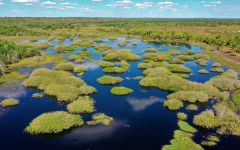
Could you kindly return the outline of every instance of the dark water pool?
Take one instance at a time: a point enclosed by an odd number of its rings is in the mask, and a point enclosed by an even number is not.
[[[153,150],[159,150],[163,145],[168,144],[173,137],[174,130],[178,129],[177,122],[176,112],[171,112],[163,107],[163,102],[168,94],[167,92],[154,89],[147,90],[140,87],[139,80],[133,80],[134,77],[143,75],[142,71],[137,68],[137,64],[144,61],[135,62],[130,63],[131,66],[129,71],[118,76],[125,78],[125,80],[117,86],[125,86],[133,89],[135,91],[131,94],[126,96],[115,96],[110,93],[111,86],[103,86],[97,83],[96,79],[104,75],[101,68],[93,62],[88,61],[82,65],[87,67],[88,71],[82,78],[86,83],[95,87],[99,91],[91,97],[96,101],[95,106],[98,112],[102,112],[114,118],[114,122],[108,126],[99,125],[95,126],[90,126],[86,125],[81,128],[73,129],[57,136],[39,137],[28,134],[23,131],[30,121],[42,113],[60,110],[66,110],[66,105],[60,104],[54,100],[46,96],[42,99],[35,99],[31,97],[33,93],[39,92],[37,90],[27,89],[20,85],[16,87],[0,87],[0,100],[10,97],[16,98],[20,100],[20,104],[17,108],[11,109],[0,108],[0,139],[1,149],[11,150],[22,149],[33,149],[37,150],[48,149],[64,150],[68,149],[85,150],[89,149],[94,150],[120,150],[124,149]],[[146,43],[138,40],[131,39],[132,42],[137,41],[139,45],[135,46],[128,44],[120,49],[132,49],[135,54],[139,53],[144,54],[144,49],[150,46],[154,48],[163,48],[159,51],[165,52],[170,49],[185,50],[191,49],[198,53],[201,53],[201,47],[197,46],[180,46],[179,48],[161,47],[166,45]],[[189,77],[189,80],[203,83],[207,81],[212,77],[219,74],[213,73],[205,75],[200,75],[197,71],[202,68],[209,70],[213,62],[212,61],[205,67],[201,67],[193,61],[184,63],[184,65],[192,69],[194,74]],[[240,139],[229,136],[221,136],[221,141],[216,147],[203,147],[207,149],[220,150],[218,149],[230,150],[239,149],[240,145]],[[216,131],[199,129],[194,139],[197,143],[201,142],[203,136],[210,133],[214,133]],[[194,113],[187,112],[184,106],[180,111],[187,113],[189,117],[187,121],[192,125],[192,120],[194,115],[209,107],[210,104],[201,107],[198,111]],[[110,44],[114,49],[119,49],[117,42],[126,39],[120,36],[118,40],[111,42],[107,40],[98,43]],[[18,71],[22,73],[31,73],[35,68],[23,68]],[[92,53],[92,58],[102,61],[101,55],[97,53]],[[91,114],[82,116],[85,122],[91,120]],[[53,69],[55,64],[40,66]],[[67,39],[63,43],[68,45],[73,42]],[[52,50],[46,50],[45,53],[56,53]],[[54,48],[60,44],[49,42],[54,44]],[[79,49],[73,52],[74,54],[82,49],[78,48]],[[88,48],[88,51],[92,51],[94,48]],[[48,42],[41,39],[39,42]],[[128,77],[131,79],[126,79]]]

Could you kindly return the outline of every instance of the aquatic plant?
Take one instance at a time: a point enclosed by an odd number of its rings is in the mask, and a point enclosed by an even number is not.
[[[210,61],[210,57],[208,55],[204,54],[195,54],[191,56],[195,59],[204,59],[208,61],[209,59]]]
[[[129,40],[126,40],[118,42],[118,46],[122,47],[123,46],[127,45],[127,44],[132,42]]]
[[[184,62],[184,60],[177,58],[175,58],[171,60],[170,59],[169,63],[174,64],[183,64]]]
[[[119,64],[119,67],[125,70],[125,72],[129,70],[130,66],[127,62],[123,61],[122,60]]]
[[[240,107],[240,90],[235,90],[237,91],[234,91],[232,95],[232,99],[235,104],[239,109]]]
[[[196,52],[192,50],[186,50],[188,51],[184,51],[183,50],[182,55],[191,55],[196,54]]]
[[[44,93],[35,93],[31,96],[34,98],[40,99],[44,97]]]
[[[197,111],[198,110],[198,106],[194,104],[191,104],[189,105],[185,108],[189,111]]]
[[[53,49],[53,45],[46,42],[42,42],[36,45],[36,47],[37,49],[42,50],[51,49],[52,50]]]
[[[14,98],[10,98],[8,99],[4,99],[4,100],[0,102],[0,106],[5,107],[13,107],[19,105],[19,100],[13,99]]]
[[[131,44],[135,46],[139,44],[136,42],[132,42],[133,43]]]
[[[175,99],[169,99],[166,101],[164,101],[164,107],[166,107],[170,110],[172,111],[177,110],[178,110],[183,107],[183,105],[182,101]]]
[[[178,125],[180,128],[182,130],[186,132],[195,133],[197,132],[197,129],[196,129],[187,123],[188,122],[182,121],[178,121]]]
[[[82,59],[84,58],[88,58],[92,55],[91,54],[90,52],[83,51],[81,51],[76,54],[79,55]]]
[[[95,88],[91,86],[86,85],[82,85],[79,89],[79,94],[82,95],[91,95],[97,92],[96,88]]]
[[[104,74],[105,73],[109,73],[109,74],[113,73],[120,74],[126,72],[126,70],[122,68],[118,67],[107,67],[103,69]]]
[[[65,130],[67,130],[73,127],[83,126],[84,122],[82,119],[83,118],[79,115],[70,114],[66,112],[62,111],[58,111],[54,112],[46,113],[42,114],[33,120],[25,129],[26,132],[32,134],[54,134],[62,132]]]
[[[113,48],[109,45],[101,44],[98,45],[94,47],[96,50],[103,51],[108,50]]]
[[[56,70],[69,71],[73,71],[74,67],[74,64],[70,63],[60,63],[56,65],[55,66]]]
[[[105,76],[103,76],[97,79],[98,83],[99,83],[103,85],[112,85],[116,84],[121,83],[123,79],[119,77]]]
[[[87,70],[87,68],[83,66],[75,66],[73,70],[75,73],[85,73]]]
[[[143,55],[144,60],[145,59],[149,59],[157,62],[160,61],[168,61],[172,59],[172,56],[170,54],[158,52],[156,53],[148,53]]]
[[[189,68],[182,65],[174,64],[169,64],[165,66],[168,70],[174,73],[189,73],[193,71]]]
[[[188,116],[187,115],[187,114],[180,112],[178,113],[177,114],[177,118],[180,120],[186,120]]]
[[[79,97],[78,99],[67,105],[67,109],[69,113],[78,114],[84,114],[91,113],[95,111],[94,104],[96,102],[88,97]]]
[[[55,51],[60,53],[63,52],[70,52],[75,50],[75,47],[68,45],[64,45],[60,46],[57,46],[55,50]]]
[[[102,52],[103,60],[108,61],[124,61],[122,60],[127,61],[138,61],[142,59],[140,56],[132,54],[132,50],[124,49],[122,50],[113,50],[107,51],[103,53]]]
[[[92,119],[92,121],[88,121],[87,124],[90,125],[98,125],[96,124],[109,125],[113,120],[113,118],[108,116],[103,113],[98,113],[93,115],[92,116],[93,121]]]
[[[154,48],[148,48],[143,50],[146,52],[158,52],[158,50]]]
[[[210,146],[216,146],[218,144],[216,142],[212,141],[205,141],[205,140],[201,142],[201,145]]]
[[[209,99],[209,97],[205,92],[201,91],[178,91],[174,93],[167,96],[168,99],[177,99],[182,101],[186,101],[189,102],[194,103],[198,101],[199,102],[207,102]]]
[[[208,61],[205,59],[198,59],[194,62],[197,64],[201,66],[207,66]]]
[[[121,86],[123,87],[114,87],[111,89],[111,93],[115,95],[121,96],[130,94],[134,91],[132,89],[128,88]]]
[[[9,81],[17,79],[20,79],[18,80],[26,78],[28,75],[29,74],[21,74],[17,72],[11,72],[6,74],[5,74],[2,76],[0,76],[0,84],[2,84]]]
[[[185,61],[191,61],[195,59],[191,56],[181,55],[179,56],[175,57],[177,58]]]
[[[205,137],[207,140],[216,142],[220,142],[220,141],[219,137],[213,135],[209,135]]]
[[[114,67],[114,64],[109,62],[102,62],[104,63],[100,63],[100,67],[104,68],[109,67]]]
[[[84,63],[86,61],[82,60],[84,59],[79,58],[75,59],[75,63],[78,64]]]
[[[71,45],[71,46],[76,48],[77,47],[82,47],[82,50],[87,50],[87,47],[92,47],[94,44],[94,42],[90,40],[84,40],[80,41],[74,41]]]
[[[185,79],[189,78],[189,75],[188,74],[180,73],[173,73],[176,75],[180,77]]]
[[[197,72],[200,74],[209,74],[210,72],[205,69],[201,69]]]
[[[114,41],[119,39],[116,37],[109,37],[108,40],[110,41]]]
[[[214,63],[212,66],[212,67],[217,68],[221,67],[221,64],[219,63]]]
[[[157,77],[162,75],[166,75],[166,74],[170,75],[172,73],[170,71],[163,67],[159,67],[157,68],[152,68],[146,69],[143,73],[148,77]]]
[[[212,72],[223,73],[224,71],[224,69],[218,68],[213,68],[208,71]]]
[[[169,50],[167,53],[171,55],[177,55],[181,54],[181,51],[175,50]]]

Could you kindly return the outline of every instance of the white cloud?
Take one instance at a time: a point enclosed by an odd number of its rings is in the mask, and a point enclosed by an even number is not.
[[[211,4],[221,4],[223,2],[219,1],[215,1],[217,2],[211,2]]]
[[[48,1],[46,1],[40,4],[45,5],[56,5],[56,3],[54,2]]]
[[[157,4],[162,5],[173,5],[175,3],[168,1],[164,2],[160,2]]]
[[[136,3],[135,7],[142,9],[149,7],[152,7],[153,5],[153,3],[151,2],[145,2],[143,3]]]
[[[101,2],[103,0],[92,0],[92,2]]]
[[[12,2],[25,3],[35,3],[40,1],[38,0],[12,0]]]
[[[216,5],[204,5],[204,7],[216,7]]]
[[[185,6],[179,6],[182,8],[188,8],[190,6],[187,5],[183,5]]]
[[[201,1],[201,3],[206,3],[206,1]]]
[[[117,4],[134,4],[134,2],[129,0],[125,0],[121,1],[116,1]]]

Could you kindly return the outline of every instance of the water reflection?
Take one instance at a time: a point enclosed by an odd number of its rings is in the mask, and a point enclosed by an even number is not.
[[[9,87],[3,86],[0,87],[0,98],[19,98],[23,96],[26,96],[27,93],[26,88],[21,85],[14,87],[13,86]]]
[[[100,67],[99,66],[99,65],[93,62],[88,61],[83,64],[82,65],[86,67],[86,68],[90,70],[94,70]]]
[[[132,97],[133,98],[128,98],[127,100],[129,104],[133,107],[133,110],[137,112],[137,111],[141,111],[146,109],[147,107],[159,102],[164,102],[165,100],[161,98],[157,97],[153,97],[141,99],[139,99]]]

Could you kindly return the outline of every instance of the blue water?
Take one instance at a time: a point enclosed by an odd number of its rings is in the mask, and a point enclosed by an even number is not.
[[[108,126],[99,125],[95,126],[91,126],[85,125],[84,127],[73,129],[60,135],[44,137],[35,136],[25,133],[24,129],[34,118],[43,113],[60,110],[66,110],[66,105],[61,104],[47,96],[42,99],[35,99],[31,97],[33,93],[39,92],[36,90],[28,89],[20,85],[14,88],[6,87],[0,87],[0,100],[10,97],[16,98],[20,100],[20,104],[18,107],[11,109],[0,108],[0,138],[1,148],[9,150],[22,149],[28,150],[29,149],[53,149],[62,150],[68,149],[85,150],[89,149],[94,150],[120,150],[124,149],[153,150],[159,150],[163,145],[168,144],[173,137],[174,130],[178,129],[177,122],[176,112],[172,112],[163,107],[163,103],[169,93],[155,89],[144,89],[140,87],[139,80],[132,79],[137,76],[143,76],[143,71],[137,68],[138,64],[143,61],[129,63],[131,66],[128,72],[118,75],[112,76],[120,76],[126,80],[116,86],[125,86],[135,90],[132,94],[125,96],[115,96],[110,93],[112,86],[102,86],[95,80],[104,75],[101,68],[95,63],[88,61],[82,64],[88,68],[87,73],[81,77],[87,84],[95,87],[99,91],[91,97],[96,101],[95,106],[98,112],[102,112],[114,118],[114,122]],[[96,45],[100,43],[109,44],[115,49],[132,49],[134,54],[141,53],[140,56],[144,55],[144,50],[149,46],[156,48],[160,48],[164,45],[148,43],[144,43],[139,40],[131,39],[132,42],[137,40],[138,44],[136,47],[129,44],[123,47],[118,47],[117,42],[126,39],[120,36],[118,40],[111,42],[106,39],[101,42],[94,43]],[[197,71],[202,68],[209,70],[214,62],[211,60],[206,67],[198,66],[194,61],[186,62],[182,65],[189,67],[193,70],[193,75],[189,77],[189,80],[203,83],[207,81],[212,77],[219,74],[213,73],[205,75],[200,75]],[[216,147],[205,147],[203,148],[217,150],[221,149],[228,150],[239,149],[240,143],[239,139],[229,136],[220,136],[221,141]],[[191,47],[183,46],[176,48],[163,47],[159,52],[165,52],[171,49],[184,50],[193,50],[199,54],[201,51],[201,47],[192,45]],[[184,106],[179,112],[183,112],[188,114],[188,121],[191,125],[194,114],[195,115],[212,105],[210,103],[200,107],[197,112],[187,112]],[[213,130],[205,130],[198,128],[199,130],[194,139],[199,144],[203,138],[201,136],[216,132]],[[18,72],[25,73],[30,73],[35,69],[40,67],[35,68],[21,68]],[[97,53],[92,53],[92,58],[102,61],[102,56]],[[91,120],[91,114],[83,115],[84,122]],[[69,45],[74,41],[66,39],[62,44]],[[49,64],[42,67],[54,69],[54,64]],[[53,41],[48,43],[54,44],[54,48],[60,45]],[[43,53],[55,53],[54,50],[48,50]],[[71,52],[71,54],[76,53],[82,49],[80,47],[75,51]],[[41,40],[36,43],[49,41],[44,40]],[[94,48],[88,48],[88,51],[92,51]],[[62,54],[68,56],[69,54]],[[130,80],[126,79],[128,76]]]

